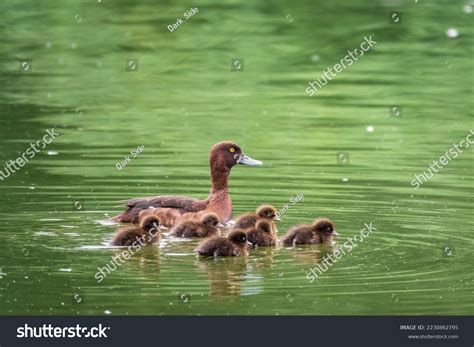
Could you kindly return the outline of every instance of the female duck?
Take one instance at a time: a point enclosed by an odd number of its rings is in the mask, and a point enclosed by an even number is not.
[[[282,239],[283,245],[288,246],[293,246],[296,244],[310,244],[331,243],[334,236],[339,236],[339,235],[334,228],[334,225],[332,221],[326,218],[321,218],[314,221],[313,225],[299,225],[294,227],[290,229],[287,233]]]
[[[217,226],[222,226],[219,221],[217,214],[213,213],[207,213],[202,217],[201,221],[188,220],[174,226],[171,230],[170,235],[172,236],[185,238],[198,237],[203,237],[214,236],[218,234]]]
[[[232,217],[232,204],[228,189],[228,183],[230,172],[233,166],[238,164],[254,166],[262,165],[262,162],[253,159],[243,154],[242,150],[236,143],[225,141],[213,145],[209,154],[212,186],[211,191],[207,199],[203,200],[186,197],[176,196],[163,196],[133,199],[128,201],[126,211],[112,218],[116,221],[137,223],[140,211],[150,208],[159,208],[163,210],[171,211],[174,215],[179,216],[189,212],[189,217],[201,211],[213,212],[217,214],[222,223],[227,223]],[[163,221],[163,226],[173,226],[167,221]]]
[[[248,243],[246,234],[240,230],[237,230],[230,232],[226,238],[222,237],[213,237],[206,239],[197,247],[196,251],[199,255],[204,256],[244,256],[248,255],[247,247]]]
[[[158,218],[154,216],[148,216],[141,220],[138,226],[135,225],[119,229],[110,243],[110,245],[115,246],[130,246],[139,244],[143,246],[144,245],[148,245],[158,243],[160,238],[159,231],[160,226],[160,222]]]

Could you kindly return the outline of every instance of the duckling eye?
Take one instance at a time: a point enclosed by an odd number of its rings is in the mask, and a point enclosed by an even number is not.
[[[235,151],[235,148],[231,148],[228,150],[232,153],[236,152]]]

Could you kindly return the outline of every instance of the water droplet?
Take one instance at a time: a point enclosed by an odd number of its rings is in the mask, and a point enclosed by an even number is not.
[[[455,38],[459,36],[459,33],[457,29],[453,28],[449,28],[446,32],[447,37],[450,38]]]
[[[292,14],[287,14],[286,19],[287,17],[288,22],[292,23],[294,19],[293,18],[291,15]]]
[[[295,112],[290,108],[288,108],[287,111],[290,116],[294,116]]]
[[[104,313],[108,315],[109,315],[113,312],[109,310],[105,310]]]
[[[320,56],[316,54],[315,54],[311,56],[310,59],[311,61],[316,62],[320,60]]]
[[[444,251],[447,256],[451,256],[453,255],[453,251],[450,247],[446,246],[444,249]]]
[[[342,178],[343,183],[344,182],[346,182],[350,179],[346,178]]]
[[[180,300],[184,303],[187,303],[189,300],[189,296],[185,294],[181,294],[180,296]]]
[[[464,6],[463,9],[464,12],[469,14],[472,13],[472,6],[469,4],[468,4]]]
[[[290,294],[286,294],[288,295],[286,296],[288,301],[291,303],[294,301],[294,297]]]
[[[58,152],[56,151],[48,151],[47,154],[48,155],[52,156],[57,155],[58,155]]]
[[[47,41],[45,45],[46,48],[51,48],[53,46],[52,42],[48,41]]]
[[[80,303],[82,300],[81,296],[79,294],[75,294],[74,296],[74,300],[78,303]]]
[[[82,21],[82,19],[80,15],[78,14],[76,14],[74,18],[76,19],[74,20],[78,23],[81,23]]]
[[[73,42],[73,44],[72,42],[70,46],[71,48],[72,49],[76,49],[78,45],[76,44],[78,43]]]
[[[366,131],[369,132],[373,132],[374,131],[374,127],[372,126],[367,126]]]

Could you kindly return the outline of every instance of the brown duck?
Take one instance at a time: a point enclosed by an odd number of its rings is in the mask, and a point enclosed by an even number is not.
[[[276,245],[276,237],[273,231],[272,226],[270,222],[264,219],[258,221],[256,225],[246,230],[247,240],[251,243],[253,247],[264,246],[272,246]]]
[[[170,235],[172,236],[185,238],[198,237],[205,237],[217,235],[219,231],[217,227],[219,226],[224,227],[220,223],[217,214],[213,213],[207,213],[202,217],[201,221],[187,220],[174,226],[171,230]]]
[[[269,205],[260,205],[256,210],[256,212],[249,212],[241,215],[237,217],[233,228],[238,229],[246,229],[251,227],[254,228],[259,220],[265,220],[269,222],[272,228],[272,233],[276,234],[277,230],[276,231],[276,226],[274,221],[278,221],[281,220],[277,217],[276,210],[273,206]]]
[[[119,229],[110,243],[110,245],[115,246],[121,246],[144,245],[148,245],[153,244],[159,242],[160,236],[159,232],[160,226],[160,222],[158,218],[154,216],[148,216],[141,220],[139,226],[135,225]]]
[[[257,166],[262,165],[262,162],[253,159],[245,155],[237,144],[227,141],[216,143],[212,146],[209,156],[212,186],[208,198],[201,200],[189,197],[175,196],[162,196],[132,199],[128,201],[126,205],[127,209],[126,211],[112,218],[112,220],[123,222],[131,222],[135,223],[138,221],[140,212],[150,208],[151,211],[142,212],[142,217],[147,214],[153,214],[157,212],[154,208],[158,208],[164,213],[168,213],[168,218],[162,219],[162,225],[167,226],[171,226],[184,214],[189,214],[188,217],[195,217],[200,218],[204,212],[212,212],[216,213],[222,223],[228,222],[232,217],[232,204],[228,189],[228,183],[230,172],[233,166],[239,164],[253,166]]]
[[[293,246],[296,244],[311,244],[330,243],[334,236],[339,236],[339,235],[334,228],[334,225],[332,221],[326,218],[321,218],[314,221],[313,225],[306,225],[304,224],[296,226],[290,229],[287,233],[282,239],[283,245],[288,246]]]
[[[237,230],[230,232],[226,238],[222,237],[211,237],[204,240],[202,242],[195,250],[199,255],[204,256],[244,256],[248,255],[247,247],[248,243],[246,233],[240,230]]]

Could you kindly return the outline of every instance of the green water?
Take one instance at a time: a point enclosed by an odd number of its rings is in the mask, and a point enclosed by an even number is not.
[[[193,315],[226,314],[259,315],[473,314],[473,153],[470,147],[416,191],[409,182],[473,129],[473,14],[463,12],[464,1],[296,1],[138,1],[126,0],[48,1],[2,0],[0,7],[0,163],[15,159],[54,126],[60,135],[16,173],[0,182],[0,313],[36,315]],[[312,221],[317,216],[331,217],[342,236],[335,245],[253,250],[248,258],[200,260],[192,253],[197,241],[177,241],[164,237],[159,247],[145,247],[99,284],[94,277],[98,267],[104,267],[120,250],[105,247],[116,229],[98,222],[121,211],[121,199],[169,193],[204,198],[209,192],[208,150],[213,143],[223,140],[235,140],[249,156],[265,162],[261,168],[235,167],[229,185],[236,215],[268,202],[280,208],[287,203],[291,204],[279,226],[279,236],[296,223]],[[304,93],[308,82],[316,78],[372,33],[377,44],[354,64],[342,71],[311,99]],[[371,222],[377,230],[311,283],[305,278],[308,270]],[[200,10],[172,33],[165,28],[193,6]],[[121,171],[114,166],[139,145],[146,149]],[[231,71],[231,59],[244,59],[243,71]],[[401,24],[390,24],[390,11],[402,11]],[[126,61],[138,59],[138,70],[126,71]],[[339,152],[348,152],[349,165],[336,161]],[[401,117],[390,117],[389,106],[401,107]],[[289,200],[301,192],[305,199],[294,206]],[[446,30],[456,28],[460,36],[448,39]],[[22,60],[31,60],[31,69],[21,71]]]

